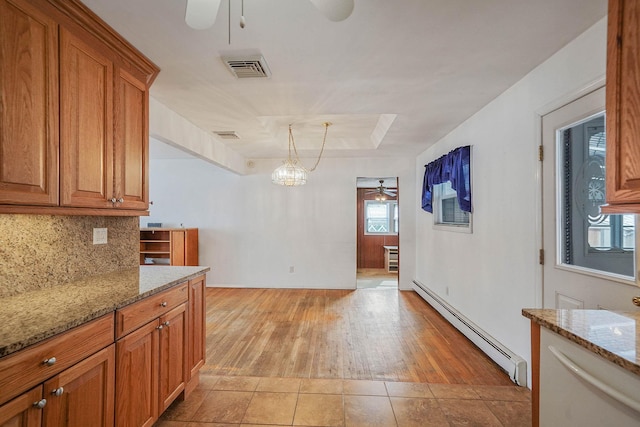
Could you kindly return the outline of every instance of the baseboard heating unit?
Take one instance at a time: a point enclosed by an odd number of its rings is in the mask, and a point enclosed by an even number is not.
[[[527,386],[527,373],[526,361],[521,357],[515,354],[505,347],[494,338],[481,329],[449,304],[420,282],[413,280],[413,289],[428,303],[435,309],[448,321],[509,374],[512,381],[518,385],[523,386]]]

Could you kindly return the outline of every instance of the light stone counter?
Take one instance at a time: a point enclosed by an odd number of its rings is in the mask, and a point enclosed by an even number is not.
[[[87,322],[141,299],[203,274],[211,269],[206,267],[141,266],[135,268],[89,277],[66,284],[20,294],[0,299],[2,307],[0,311],[0,357],[5,356],[28,346]]]
[[[536,323],[578,344],[592,352],[635,374],[640,376],[640,312],[616,312],[605,310],[574,310],[540,309],[523,309],[521,314]]]

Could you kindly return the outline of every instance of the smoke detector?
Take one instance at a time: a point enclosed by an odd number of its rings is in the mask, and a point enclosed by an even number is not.
[[[222,139],[231,140],[236,140],[241,138],[238,135],[235,131],[213,131],[214,135],[215,134]]]
[[[223,61],[231,72],[236,78],[263,78],[270,77],[271,73],[267,64],[263,56],[261,55],[252,55],[254,56],[242,57],[222,57]]]

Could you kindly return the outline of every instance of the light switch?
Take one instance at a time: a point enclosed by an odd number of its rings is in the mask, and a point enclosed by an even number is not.
[[[93,228],[93,243],[94,245],[101,244],[107,244],[108,238],[107,228]]]

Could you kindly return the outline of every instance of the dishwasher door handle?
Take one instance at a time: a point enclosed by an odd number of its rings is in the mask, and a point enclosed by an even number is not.
[[[562,352],[551,345],[547,347],[553,355],[557,358],[560,363],[568,369],[575,375],[595,387],[615,400],[633,409],[638,412],[640,412],[640,402],[639,402],[615,389],[602,381],[594,377],[570,359]]]

